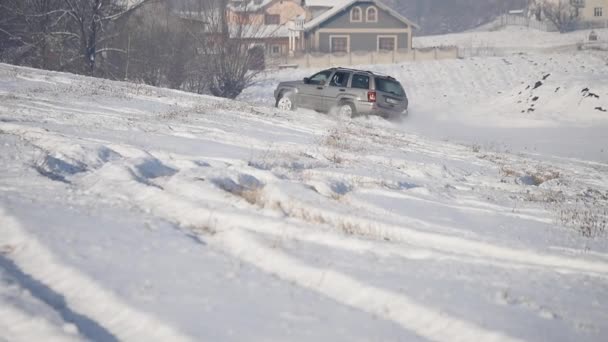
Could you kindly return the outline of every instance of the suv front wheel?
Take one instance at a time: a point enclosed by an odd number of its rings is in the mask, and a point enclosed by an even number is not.
[[[286,111],[290,111],[295,110],[295,106],[292,97],[287,94],[281,94],[276,104],[276,107],[281,110]]]

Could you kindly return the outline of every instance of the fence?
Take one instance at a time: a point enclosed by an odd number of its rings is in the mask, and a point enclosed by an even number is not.
[[[525,16],[519,15],[508,14],[504,14],[499,16],[491,22],[484,24],[472,30],[475,31],[494,31],[502,28],[508,26],[520,26],[527,27],[535,29],[542,31],[550,32],[554,32],[558,31],[558,30],[553,23],[543,21],[539,21],[534,18],[529,18]]]
[[[491,46],[475,47],[465,47],[459,48],[459,58],[482,57],[501,57],[510,55],[523,53],[530,54],[545,54],[569,52],[580,50],[595,50],[608,51],[608,39],[602,39],[595,41],[591,41],[587,40],[576,43],[546,47],[495,47]]]
[[[593,21],[584,21],[576,23],[575,28],[576,30],[595,29],[602,29],[600,28],[608,29],[608,20],[597,20]]]
[[[480,57],[499,57],[522,53],[531,54],[540,54],[559,53],[563,52],[574,51],[582,48],[579,46],[583,43],[574,43],[565,45],[546,47],[536,47],[532,46],[528,47],[495,47],[491,46],[469,47],[465,47],[459,48],[459,58]]]
[[[548,32],[558,32],[559,30],[552,22],[546,21],[539,21],[533,17],[531,18],[521,15],[503,14],[491,22],[483,25],[475,29],[475,31],[485,30],[490,31],[496,30],[508,26],[522,26]],[[608,28],[608,20],[596,20],[592,21],[579,21],[573,24],[572,30],[579,30],[599,28]]]
[[[577,48],[580,50],[591,50],[608,51],[608,38],[603,40],[590,41],[582,42],[577,44]]]
[[[440,47],[390,51],[366,52],[334,53],[312,53],[302,54],[291,57],[274,58],[268,63],[270,67],[274,67],[283,68],[287,67],[316,68],[321,68],[337,66],[348,66],[378,64],[392,64],[410,61],[437,60],[444,59],[454,59],[459,57],[459,53],[458,48],[454,46],[448,47]]]
[[[545,21],[539,21],[534,18],[530,18],[525,16],[517,15],[504,14],[499,17],[491,24],[495,25],[489,29],[498,29],[507,26],[523,26],[535,29],[542,31],[551,32],[557,32],[558,30],[556,26],[553,23]]]

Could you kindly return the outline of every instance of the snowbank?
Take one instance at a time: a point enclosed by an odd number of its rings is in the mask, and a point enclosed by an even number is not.
[[[552,48],[557,49],[565,47],[570,47],[573,51],[577,44],[588,40],[589,34],[592,30],[581,30],[562,34],[558,32],[547,32],[525,27],[515,26],[508,26],[502,29],[494,31],[478,31],[432,36],[415,37],[413,41],[413,46],[418,48],[440,46],[457,46],[461,48],[480,48],[489,47],[507,49],[518,49],[522,52],[533,51],[540,49],[548,51]],[[594,29],[600,39],[604,40],[608,40],[608,29]]]

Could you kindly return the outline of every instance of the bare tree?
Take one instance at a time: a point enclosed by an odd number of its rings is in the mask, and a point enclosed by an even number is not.
[[[165,86],[234,99],[247,87],[264,68],[265,39],[273,36],[275,28],[264,25],[263,15],[248,12],[247,3],[255,4],[247,0],[242,8],[229,8],[228,0],[185,0],[178,2],[166,0],[140,0],[132,7],[125,5],[134,1],[116,0],[0,0],[0,61],[45,68],[75,72],[116,79],[138,81],[157,86]]]
[[[110,51],[123,53],[126,51],[103,45],[116,36],[116,31],[112,30],[119,21],[132,13],[144,5],[154,0],[140,0],[133,5],[129,6],[123,1],[109,0],[63,0],[65,4],[65,8],[70,19],[69,28],[71,33],[77,36],[78,42],[78,54],[76,57],[81,60],[81,67],[83,72],[90,74],[94,74],[98,54]]]
[[[140,0],[131,5],[127,1],[121,0],[0,0],[0,35],[3,45],[10,45],[16,52],[11,61],[16,64],[22,64],[23,60],[30,59],[25,64],[39,67],[75,71],[91,74],[95,72],[97,56],[101,53],[118,50],[108,45],[109,41],[118,34],[116,27],[122,20],[148,2],[164,0]]]
[[[566,32],[574,30],[579,20],[579,11],[577,7],[573,6],[569,0],[560,0],[556,2],[544,0],[538,3],[546,19],[555,25],[560,32]]]
[[[203,73],[190,82],[200,90],[203,79],[207,84],[207,90],[215,96],[235,99],[242,91],[253,83],[255,78],[263,71],[263,62],[265,50],[263,40],[272,36],[274,31],[264,24],[263,19],[247,10],[247,1],[243,3],[243,8],[229,8],[228,0],[217,0],[208,2],[202,6],[202,12],[197,13],[204,26],[204,34],[196,36],[198,41],[197,48],[198,55],[191,67],[195,72]]]
[[[131,17],[121,38],[121,48],[125,50],[123,67],[124,73],[123,79],[139,81],[156,86],[166,86],[177,89],[181,88],[187,77],[187,66],[194,57],[196,41],[192,34],[198,30],[191,25],[186,26],[179,16],[179,11],[168,3],[156,3],[146,7]]]
[[[66,31],[65,21],[66,13],[63,7],[62,0],[0,0],[0,46],[3,53],[1,57],[4,61],[16,64],[24,64],[47,69],[53,69],[58,68],[58,64],[65,51],[63,47],[65,41],[72,38],[72,34]]]
[[[527,5],[527,15],[529,19],[533,19],[537,21],[541,21],[543,20],[542,15],[542,3],[541,5],[542,0],[529,0],[529,1]]]

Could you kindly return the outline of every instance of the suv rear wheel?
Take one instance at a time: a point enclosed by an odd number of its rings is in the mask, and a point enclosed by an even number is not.
[[[353,117],[356,115],[356,111],[354,105],[350,103],[346,102],[342,102],[338,107],[338,115],[345,117]]]

